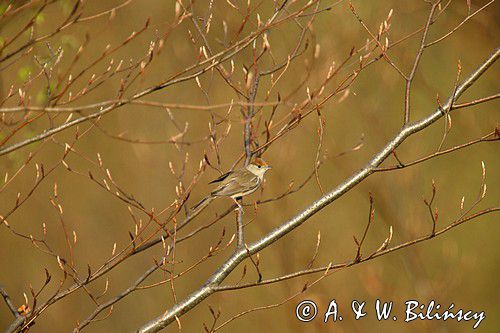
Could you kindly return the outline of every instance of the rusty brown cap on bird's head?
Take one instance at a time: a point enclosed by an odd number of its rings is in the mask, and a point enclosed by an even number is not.
[[[269,165],[262,159],[258,157],[254,158],[254,159],[252,163],[253,164],[260,167],[268,167]]]

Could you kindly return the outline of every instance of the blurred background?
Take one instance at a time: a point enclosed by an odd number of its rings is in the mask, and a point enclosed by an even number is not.
[[[58,213],[51,203],[55,182],[67,229],[78,234],[73,254],[79,274],[86,276],[87,264],[96,269],[109,257],[115,242],[119,250],[129,243],[134,224],[124,203],[86,177],[89,170],[98,175],[97,152],[116,183],[150,210],[161,211],[175,200],[178,180],[169,170],[169,161],[179,173],[188,152],[185,186],[197,171],[204,154],[223,172],[231,168],[243,152],[242,116],[239,107],[208,110],[164,108],[128,104],[98,119],[98,127],[86,122],[78,130],[83,134],[65,161],[82,176],[58,166],[38,187],[26,202],[8,218],[8,223],[20,233],[42,236],[42,223],[47,224],[47,241],[54,252],[69,256]],[[221,332],[249,332],[259,329],[276,332],[364,332],[368,331],[463,332],[471,330],[473,322],[418,321],[403,323],[404,301],[415,299],[427,304],[431,299],[446,307],[453,302],[456,308],[486,312],[486,317],[477,331],[492,332],[500,330],[497,294],[500,260],[498,215],[493,212],[433,239],[333,274],[283,305],[249,313],[223,327]],[[314,254],[318,231],[322,238],[315,264],[319,266],[352,260],[356,253],[353,235],[360,239],[367,221],[370,192],[375,200],[375,219],[363,246],[365,255],[378,248],[393,226],[393,245],[428,234],[433,224],[422,199],[431,197],[433,179],[437,189],[434,205],[439,209],[438,229],[460,217],[460,204],[463,196],[467,208],[477,199],[481,184],[481,160],[486,166],[487,195],[476,210],[498,205],[500,155],[496,141],[480,144],[401,170],[374,174],[284,238],[260,253],[260,269],[265,279],[304,269]],[[163,81],[199,60],[201,42],[189,17],[176,27],[175,1],[133,1],[104,16],[76,24],[33,46],[28,55],[20,54],[0,64],[0,100],[5,99],[11,86],[27,91],[33,105],[47,105],[44,76],[31,80],[40,70],[37,60],[49,57],[60,48],[65,52],[54,71],[52,87],[96,62],[75,85],[74,93],[84,87],[93,74],[105,71],[111,58],[125,66],[146,56],[151,41],[163,40],[163,49],[128,88],[126,97]],[[325,160],[318,172],[322,189],[329,191],[364,165],[402,126],[405,82],[385,61],[378,61],[360,72],[345,98],[336,97],[323,104],[324,134],[320,156]],[[442,102],[452,93],[459,60],[464,78],[498,46],[499,4],[493,3],[445,40],[425,50],[411,93],[413,121],[435,110],[437,94]],[[306,87],[320,88],[331,63],[341,64],[354,46],[361,49],[369,36],[344,2],[321,2],[319,8],[333,7],[317,14],[307,38],[309,46],[303,55],[292,61],[268,99],[275,102],[278,92],[287,102],[276,109],[275,120],[286,116],[294,105],[307,98]],[[317,117],[314,113],[269,148],[263,156],[272,166],[262,190],[245,199],[246,203],[273,198],[302,183],[313,171],[319,142]],[[38,289],[45,279],[44,267],[52,273],[54,279],[40,297],[41,303],[57,290],[62,275],[55,258],[36,249],[29,240],[16,236],[3,225],[0,229],[0,280],[18,307],[31,287]],[[213,319],[208,307],[222,311],[218,324],[245,310],[280,303],[319,275],[256,288],[214,294],[180,319],[183,332],[204,331],[203,322],[210,328]],[[61,159],[65,144],[75,138],[74,127],[42,143],[33,144],[0,157],[0,175],[11,178],[32,152],[35,157],[0,193],[0,215],[6,215],[15,204],[18,191],[24,198],[34,185],[36,162],[47,169]],[[110,317],[85,328],[92,332],[132,331],[174,304],[171,287],[164,284],[135,292],[116,304]],[[322,195],[314,176],[299,192],[245,211],[247,243],[257,239],[293,216]],[[392,43],[424,25],[430,6],[423,1],[352,2],[368,27],[375,32],[393,8],[389,38]],[[168,87],[145,97],[149,101],[207,106],[241,100],[216,71],[209,71],[198,78]],[[452,126],[444,144],[444,149],[469,141],[496,130],[500,113],[498,100],[452,112]],[[37,36],[52,32],[71,13],[74,1],[52,1],[38,14],[42,1],[14,16],[1,19],[0,46],[36,16],[34,32]],[[79,290],[47,309],[32,328],[32,332],[69,332],[96,308],[85,291]],[[224,245],[235,231],[235,215],[231,214],[175,249],[177,273],[193,264],[215,244],[225,227]],[[215,52],[224,50],[224,22],[229,40],[236,36],[246,15],[246,1],[213,2],[210,32],[206,34]],[[295,306],[303,299],[314,300],[323,311],[331,299],[337,299],[341,313],[348,311],[352,300],[367,301],[368,316],[357,321],[346,313],[342,322],[324,324],[321,318],[302,324],[295,317]],[[109,286],[103,302],[126,288],[165,253],[160,245],[128,260],[108,274]],[[260,66],[269,67],[283,62],[296,46],[302,28],[310,19],[308,15],[274,27],[268,35],[272,56],[264,56]],[[406,141],[397,151],[401,161],[410,161],[436,151],[443,136],[444,120],[440,121]],[[178,301],[200,286],[231,253],[229,248],[174,282]],[[467,1],[453,1],[430,30],[429,41],[442,36],[467,17]],[[53,120],[44,116],[8,137],[14,127],[1,124],[0,138],[6,146],[34,136],[55,123],[60,125],[68,115]],[[117,98],[121,79],[113,77],[104,81],[96,90],[66,106],[80,106]],[[498,93],[498,63],[460,99],[461,103]],[[408,73],[421,40],[419,33],[390,50],[390,57]],[[251,1],[252,12],[238,39],[257,29],[257,12],[263,22],[273,14],[273,1]],[[395,301],[395,312],[401,314],[399,321],[378,322],[372,311],[375,300]],[[232,201],[220,198],[182,232],[190,232],[225,210]],[[220,174],[208,166],[192,191],[187,206],[192,205],[209,192],[208,182]],[[251,67],[253,59],[250,47],[234,56],[235,81],[244,82],[243,66]],[[89,1],[81,9],[85,18],[121,5],[123,1]],[[219,146],[220,165],[208,139],[210,121],[221,138],[230,123],[232,128]],[[112,54],[99,60],[107,44],[117,47],[134,31],[139,31],[150,17],[148,29]],[[209,3],[196,2],[193,11],[197,21],[208,20]],[[355,58],[325,89],[329,92],[358,65]],[[12,316],[3,302],[0,307],[0,328],[11,324]],[[255,101],[264,102],[271,77],[264,77]],[[88,290],[98,295],[105,289],[106,277],[89,284]],[[1,57],[23,44],[30,35],[25,36],[2,50]],[[189,124],[181,144],[162,143],[182,131]],[[247,261],[246,283],[258,279],[252,264]],[[166,279],[165,273],[156,272],[144,283],[148,285]],[[224,283],[236,283],[242,275],[243,264]],[[1,107],[16,107],[20,98],[14,96]],[[273,108],[265,106],[260,112],[266,120]],[[285,15],[305,4],[292,2]],[[488,2],[472,1],[472,12]],[[179,331],[174,323],[165,332]],[[3,12],[10,2],[1,1]],[[384,165],[397,163],[392,157]],[[135,211],[145,222],[148,217]],[[120,135],[130,141],[113,138]]]

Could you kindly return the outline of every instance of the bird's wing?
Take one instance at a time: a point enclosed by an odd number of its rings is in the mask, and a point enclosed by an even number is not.
[[[234,180],[238,183],[238,185],[244,188],[253,188],[259,185],[260,183],[260,178],[248,172],[249,173],[244,176],[246,177],[240,177],[237,179]]]
[[[221,183],[212,193],[213,195],[222,196],[232,196],[241,193],[245,193],[257,187],[260,183],[260,179],[248,171],[244,170],[236,170],[225,178]]]
[[[234,172],[230,171],[226,173],[213,180],[208,183],[210,184],[220,182],[227,178],[227,177]]]

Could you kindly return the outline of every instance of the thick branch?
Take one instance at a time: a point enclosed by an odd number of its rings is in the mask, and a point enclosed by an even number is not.
[[[12,302],[12,301],[4,287],[1,284],[0,286],[0,293],[4,299],[5,302],[11,313],[17,318],[19,315],[19,314],[16,309],[16,308]]]

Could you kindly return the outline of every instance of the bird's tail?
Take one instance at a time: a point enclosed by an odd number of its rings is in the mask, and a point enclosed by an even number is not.
[[[207,196],[201,200],[191,208],[188,215],[190,219],[196,216],[205,208],[206,208],[215,197],[213,196]]]

